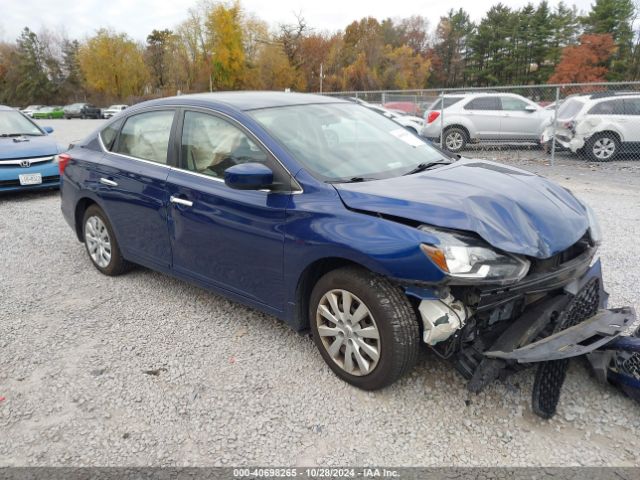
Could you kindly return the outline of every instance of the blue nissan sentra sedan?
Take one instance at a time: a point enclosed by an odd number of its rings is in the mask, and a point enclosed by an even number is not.
[[[37,124],[20,112],[10,107],[0,106],[0,192],[6,191],[57,188],[59,184],[58,155],[64,149],[48,134],[54,131],[49,127],[40,128]]]
[[[377,389],[391,384],[414,366],[422,343],[453,363],[473,392],[527,365],[537,365],[533,406],[539,416],[553,415],[569,357],[588,353],[614,338],[636,317],[632,308],[607,310],[597,251],[601,233],[592,210],[564,188],[532,173],[491,162],[450,157],[390,120],[357,104],[323,96],[269,92],[238,92],[181,96],[147,102],[128,109],[60,157],[62,212],[96,268],[106,275],[120,275],[137,264],[184,279],[280,318],[297,330],[310,330],[323,359],[340,378],[362,389]]]

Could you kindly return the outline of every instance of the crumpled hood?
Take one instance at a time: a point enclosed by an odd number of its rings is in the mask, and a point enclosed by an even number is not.
[[[422,173],[375,181],[334,185],[343,201],[349,208],[403,218],[439,227],[475,232],[491,245],[504,251],[539,258],[547,258],[566,249],[578,241],[587,231],[589,224],[585,207],[566,189],[540,176],[518,169],[492,162],[476,160],[461,160],[451,165],[432,169]]]
[[[0,162],[3,160],[21,158],[29,158],[47,156],[58,154],[62,151],[53,137],[47,135],[39,137],[30,136],[24,137],[28,141],[14,141],[14,137],[4,137],[0,138]]]

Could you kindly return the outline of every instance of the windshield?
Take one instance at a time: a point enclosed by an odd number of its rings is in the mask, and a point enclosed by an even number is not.
[[[0,136],[16,136],[23,135],[38,136],[43,135],[43,133],[38,126],[33,123],[20,113],[16,111],[2,111],[0,114]]]
[[[388,178],[408,173],[419,166],[435,163],[449,163],[449,160],[423,140],[384,116],[356,104],[310,104],[254,110],[248,113],[259,123],[316,177],[326,181],[340,182]]]

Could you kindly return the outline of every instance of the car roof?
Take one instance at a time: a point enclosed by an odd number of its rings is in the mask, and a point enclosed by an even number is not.
[[[7,111],[11,110],[11,111],[15,110],[15,108],[8,106],[4,105],[0,105],[0,111]]]
[[[241,92],[220,92],[191,94],[165,98],[142,103],[136,106],[147,106],[167,104],[209,104],[213,105],[217,104],[221,104],[243,111],[259,109],[299,105],[316,104],[343,103],[346,104],[353,103],[332,97],[311,94],[265,91],[246,91]]]

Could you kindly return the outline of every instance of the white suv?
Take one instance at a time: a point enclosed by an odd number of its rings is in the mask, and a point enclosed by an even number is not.
[[[594,94],[574,96],[566,100],[559,109],[556,125],[556,142],[575,153],[583,153],[595,161],[610,161],[619,154],[633,149],[637,152],[640,148],[640,92],[599,92]],[[542,143],[551,140],[553,136],[553,125],[551,124],[544,131],[541,139]]]
[[[425,125],[421,132],[422,136],[432,139],[439,139],[442,130],[444,131],[443,146],[451,152],[458,152],[464,149],[467,143],[485,141],[515,143],[523,142],[530,143],[538,143],[544,126],[552,115],[553,111],[546,110],[534,102],[519,95],[507,93],[483,92],[485,93],[451,93],[437,99],[425,113]],[[440,103],[444,103],[444,111]]]

